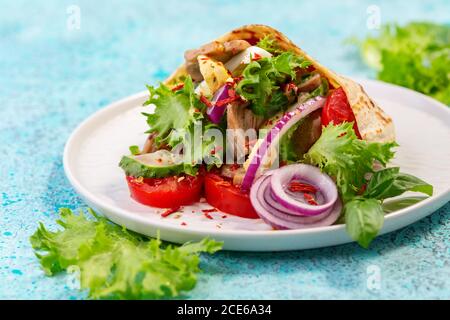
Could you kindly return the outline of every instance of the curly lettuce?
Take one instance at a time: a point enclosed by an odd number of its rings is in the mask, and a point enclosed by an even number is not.
[[[159,87],[147,86],[149,93],[149,97],[143,106],[154,105],[154,113],[143,113],[147,118],[147,122],[150,127],[147,133],[156,133],[156,142],[159,144],[165,143],[172,147],[176,145],[180,142],[180,135],[172,134],[177,130],[187,130],[197,121],[203,118],[201,110],[205,107],[199,100],[194,91],[194,86],[191,78],[187,77],[184,81],[184,86],[178,90],[172,90],[167,86],[161,83]]]
[[[450,105],[450,26],[423,22],[414,22],[403,26],[392,24],[384,25],[377,36],[369,37],[359,44],[361,54],[364,60],[368,65],[376,70],[378,79],[413,89]]]
[[[283,53],[287,51],[280,48],[280,47],[275,38],[271,35],[267,35],[256,44],[257,47],[261,48],[274,55],[278,55]]]
[[[242,74],[243,79],[239,83],[236,90],[238,94],[246,100],[251,102],[251,110],[257,115],[263,116],[267,118],[286,108],[288,104],[288,100],[282,90],[281,85],[296,79],[296,71],[300,68],[307,68],[311,63],[303,58],[290,52],[285,52],[277,56],[268,58],[264,58],[252,62],[246,66]]]
[[[358,139],[352,127],[353,123],[344,122],[338,125],[330,124],[323,128],[322,135],[304,156],[306,162],[316,165],[329,175],[336,178],[336,183],[343,199],[345,201],[355,196],[361,189],[366,182],[365,175],[374,172],[373,166],[375,159],[384,167],[393,157],[395,153],[391,150],[398,145],[394,142],[388,143],[373,143]]]
[[[199,271],[200,253],[205,252],[211,254],[221,249],[222,244],[210,239],[205,239],[200,242],[187,244],[180,246],[162,243],[159,239],[149,239],[129,231],[108,221],[91,210],[89,217],[81,212],[77,215],[69,209],[61,209],[61,219],[56,222],[63,228],[55,232],[49,231],[42,223],[30,239],[31,243],[45,273],[51,276],[64,271],[78,269],[81,289],[87,289],[91,298],[98,299],[151,299],[176,297],[185,292],[193,289],[196,284],[196,275]]]

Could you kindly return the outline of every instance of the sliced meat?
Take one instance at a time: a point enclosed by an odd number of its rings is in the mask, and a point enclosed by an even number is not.
[[[310,77],[305,81],[299,85],[298,86],[298,92],[310,92],[312,91],[321,85],[322,82],[320,74],[316,73]]]
[[[249,109],[246,107],[248,106],[238,102],[236,103],[232,103],[227,106],[227,129],[243,129],[244,131],[248,129],[253,129],[258,130],[264,121],[264,118],[256,115]]]
[[[140,154],[144,154],[151,153],[157,151],[157,148],[155,143],[155,139],[156,135],[157,134],[153,133],[149,135]]]
[[[141,155],[143,154],[152,153],[162,149],[169,150],[169,146],[166,144],[162,144],[158,147],[155,141],[155,140],[157,133],[151,133],[147,138],[143,147],[140,153]]]
[[[185,59],[186,67],[187,72],[191,75],[192,79],[197,82],[198,82],[204,79],[200,72],[198,63],[197,58],[200,55],[204,55],[221,62],[226,62],[233,56],[251,46],[247,41],[243,40],[233,40],[228,42],[222,43],[215,41],[207,44],[197,49],[190,50],[186,51],[184,55]]]
[[[302,155],[306,153],[316,141],[320,138],[322,130],[321,117],[321,109],[315,111],[308,116],[303,121],[295,131],[292,136],[293,141],[295,150],[298,155]]]
[[[245,136],[248,129],[254,129],[254,138],[256,141],[258,132],[257,131],[265,120],[261,117],[254,115],[253,112],[244,105],[237,103],[232,103],[227,106],[227,129],[233,129],[234,136],[229,138],[234,138],[234,141],[229,141],[229,143],[233,143],[234,147],[234,154],[235,158],[239,163],[244,162],[244,158],[249,152],[249,145],[254,141],[249,141],[249,136]]]

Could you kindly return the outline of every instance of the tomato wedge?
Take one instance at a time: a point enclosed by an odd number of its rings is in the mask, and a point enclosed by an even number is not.
[[[250,199],[249,194],[241,192],[240,188],[234,185],[228,180],[215,173],[207,173],[205,177],[205,196],[208,203],[219,210],[227,213],[245,218],[254,219],[258,219],[259,217],[252,205]]]
[[[344,90],[340,86],[340,88],[333,90],[329,96],[323,108],[321,117],[322,125],[326,126],[332,122],[335,124],[340,124],[343,122],[354,122],[353,128],[357,136],[361,139],[361,137],[356,121],[356,119],[349,103],[346,95]]]
[[[197,176],[191,176],[187,175],[183,176],[177,176],[162,178],[137,178],[129,176],[126,177],[130,192],[133,199],[142,204],[162,208],[172,208],[191,204],[200,200],[204,178],[202,174],[198,174]]]

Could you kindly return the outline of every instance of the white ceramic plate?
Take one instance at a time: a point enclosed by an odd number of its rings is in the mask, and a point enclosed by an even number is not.
[[[207,236],[224,242],[224,248],[229,250],[250,251],[274,251],[304,249],[343,244],[351,241],[342,225],[301,230],[274,231],[260,220],[243,219],[217,212],[210,213],[213,219],[206,218],[201,210],[210,207],[206,202],[184,208],[182,215],[175,214],[163,219],[160,215],[161,210],[138,204],[130,198],[123,172],[118,166],[121,156],[128,153],[128,146],[137,144],[141,145],[147,136],[143,133],[148,129],[144,118],[140,113],[145,110],[141,106],[146,99],[147,93],[143,92],[119,101],[97,112],[81,124],[72,134],[66,145],[64,153],[64,166],[67,177],[77,192],[88,204],[111,220],[134,231],[154,237],[159,229],[161,239],[178,243],[202,239]],[[360,82],[372,98],[378,102],[393,119],[396,126],[397,141],[400,145],[395,158],[391,165],[401,167],[403,172],[409,173],[421,178],[433,185],[435,189],[434,196],[414,205],[387,215],[382,232],[383,234],[406,226],[432,213],[450,200],[450,109],[441,103],[413,91],[381,82],[362,80]]]

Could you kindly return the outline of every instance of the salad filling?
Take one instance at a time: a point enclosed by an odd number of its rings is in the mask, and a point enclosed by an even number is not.
[[[376,190],[388,186],[372,182],[377,179],[396,185],[394,194],[417,190],[432,195],[427,183],[408,175],[408,183],[402,180],[407,176],[387,169],[375,171],[375,164],[383,169],[394,156],[395,144],[392,121],[365,93],[360,86],[327,70],[298,48],[278,32],[268,27],[255,25],[243,27],[215,41],[185,53],[185,64],[165,82],[156,87],[148,86],[149,97],[144,106],[154,106],[154,113],[145,113],[149,127],[148,136],[142,149],[131,147],[132,155],[124,156],[119,165],[125,172],[132,197],[140,203],[162,208],[174,208],[195,203],[203,196],[210,205],[223,212],[247,218],[261,218],[276,229],[288,229],[325,226],[344,220],[351,236],[366,247],[382,226],[381,201],[394,195]],[[372,195],[379,193],[384,195],[377,198]]]

